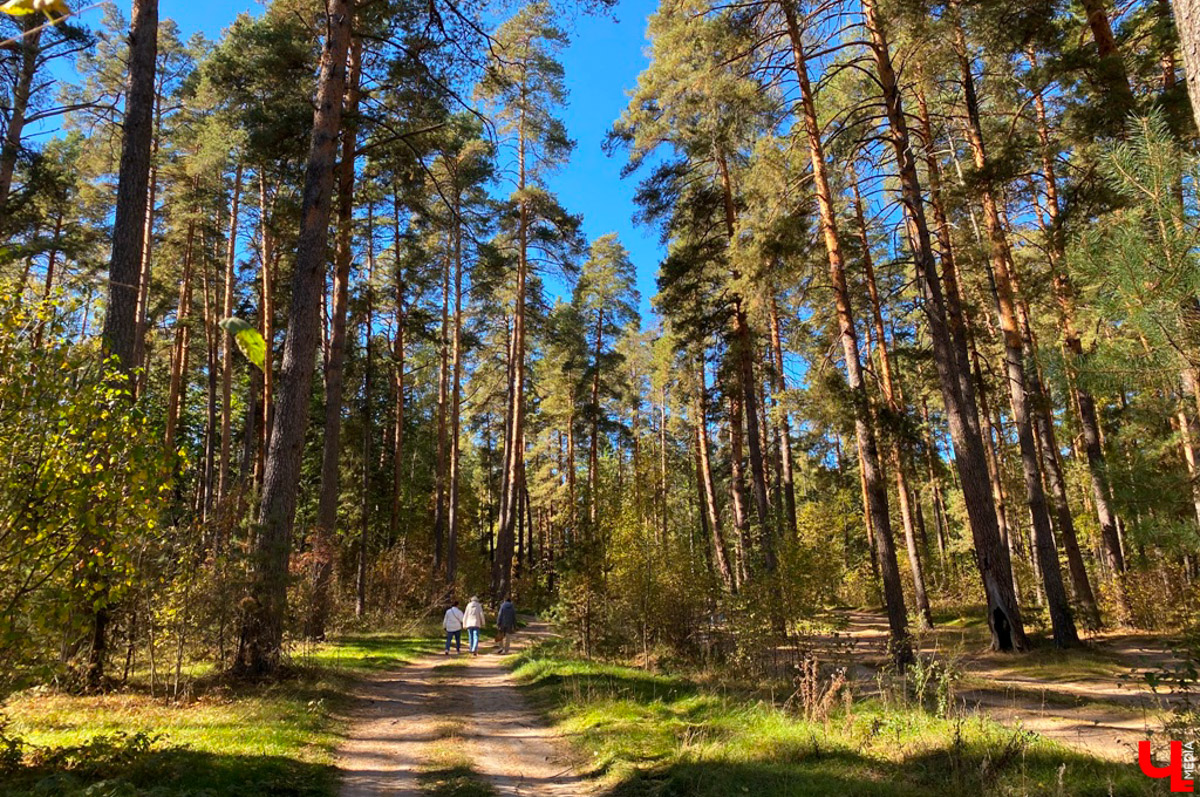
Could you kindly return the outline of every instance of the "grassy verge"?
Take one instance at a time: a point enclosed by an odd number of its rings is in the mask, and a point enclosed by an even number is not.
[[[763,702],[701,686],[683,678],[576,660],[543,646],[521,656],[515,672],[564,732],[572,736],[610,786],[613,797],[640,797],[651,795],[794,797],[801,795],[1064,795],[1145,795],[1161,793],[1160,784],[1142,776],[1137,768],[1092,758],[1026,732],[1012,730],[976,716],[938,718],[914,707],[887,706],[875,699],[837,705],[823,721],[807,721]]]
[[[0,708],[9,721],[6,736],[21,738],[26,745],[18,765],[7,767],[0,751],[0,794],[102,795],[108,797],[147,793],[160,797],[231,795],[319,797],[336,793],[336,771],[332,765],[342,729],[336,713],[347,706],[346,693],[352,681],[366,672],[396,668],[434,647],[428,639],[374,633],[339,639],[306,652],[291,677],[268,685],[210,684],[197,689],[195,698],[179,703],[152,696],[136,687],[120,693],[92,696],[69,695],[41,689],[11,695]]]

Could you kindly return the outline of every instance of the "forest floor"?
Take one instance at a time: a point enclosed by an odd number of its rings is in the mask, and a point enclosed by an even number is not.
[[[1172,651],[1172,640],[1162,635],[1117,631],[1094,634],[1079,648],[1061,652],[1044,641],[1025,655],[991,652],[987,627],[981,610],[970,620],[955,615],[935,618],[935,628],[916,637],[919,653],[947,660],[958,678],[953,691],[959,708],[986,716],[1009,726],[1030,730],[1061,743],[1114,760],[1130,761],[1136,758],[1137,742],[1162,727],[1163,713],[1172,704],[1169,696],[1152,694],[1139,673],[1160,670],[1180,663]],[[860,610],[836,612],[830,619],[839,630],[825,638],[825,653],[832,658],[852,657],[854,678],[868,690],[886,661],[887,617],[881,613]]]
[[[448,795],[470,797],[489,795],[536,795],[544,797],[570,797],[590,793],[588,782],[577,772],[570,748],[539,712],[534,711],[517,685],[505,658],[495,654],[492,640],[481,641],[479,657],[469,655],[465,638],[462,655],[430,654],[397,671],[377,674],[360,682],[347,740],[340,750],[337,763],[342,775],[341,797]],[[545,623],[531,622],[517,637],[512,649],[517,652],[550,635]]]

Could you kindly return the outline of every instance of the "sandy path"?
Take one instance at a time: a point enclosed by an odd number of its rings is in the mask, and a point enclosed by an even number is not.
[[[1115,760],[1133,761],[1139,740],[1149,738],[1148,730],[1161,728],[1162,700],[1151,695],[1134,681],[1123,683],[1114,676],[1095,674],[1066,680],[1056,677],[1045,680],[1008,673],[1005,666],[1019,659],[981,649],[984,631],[976,628],[970,634],[950,627],[940,627],[926,639],[925,652],[930,652],[937,643],[953,649],[957,640],[959,647],[977,648],[961,660],[962,669],[972,684],[955,690],[960,708],[987,716],[1006,725],[1026,729],[1091,754]],[[886,655],[887,623],[884,615],[865,611],[844,612],[849,623],[843,635],[854,643],[855,677],[869,686]],[[1112,658],[1115,667],[1126,671],[1143,667],[1161,667],[1174,661],[1173,654],[1162,646],[1162,640],[1139,634],[1113,633],[1094,636],[1090,643]]]
[[[489,782],[498,794],[547,797],[586,795],[592,791],[587,780],[576,772],[565,743],[528,704],[501,657],[493,655],[491,641],[482,643],[479,657],[434,655],[423,658],[402,669],[363,681],[358,693],[360,704],[336,763],[342,773],[341,797],[418,797],[423,794],[419,777],[429,766],[439,739],[444,749],[448,736],[480,778]],[[514,651],[547,634],[544,624],[534,623],[517,637]]]

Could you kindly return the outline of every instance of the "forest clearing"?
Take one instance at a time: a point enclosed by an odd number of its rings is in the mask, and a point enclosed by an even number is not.
[[[1200,5],[1194,0],[277,0],[186,3],[7,0],[0,12],[0,794],[81,797],[241,795],[946,795],[1153,795],[1191,787],[1200,736]]]

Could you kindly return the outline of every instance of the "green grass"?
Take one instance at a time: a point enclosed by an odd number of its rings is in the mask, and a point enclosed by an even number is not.
[[[719,692],[679,677],[649,674],[639,670],[574,660],[542,647],[520,657],[515,672],[563,731],[575,739],[616,797],[648,797],[652,795],[795,797],[802,795],[1079,795],[1145,795],[1161,793],[1160,786],[1141,775],[1137,768],[1088,757],[1030,733],[1008,729],[978,717],[938,718],[913,707],[887,706],[873,698],[835,709],[826,722],[809,722],[745,694]]]
[[[134,690],[107,695],[81,696],[35,689],[9,696],[0,709],[11,721],[6,733],[23,738],[28,745],[22,768],[5,776],[0,763],[0,793],[74,795],[99,782],[111,784],[113,796],[146,792],[156,797],[238,795],[315,797],[336,794],[337,779],[333,761],[342,728],[335,714],[347,705],[346,691],[353,678],[366,672],[396,668],[435,646],[432,640],[392,635],[354,635],[316,647],[297,659],[293,676],[269,685],[209,685],[192,702],[174,703]],[[97,793],[109,795],[107,787]]]

